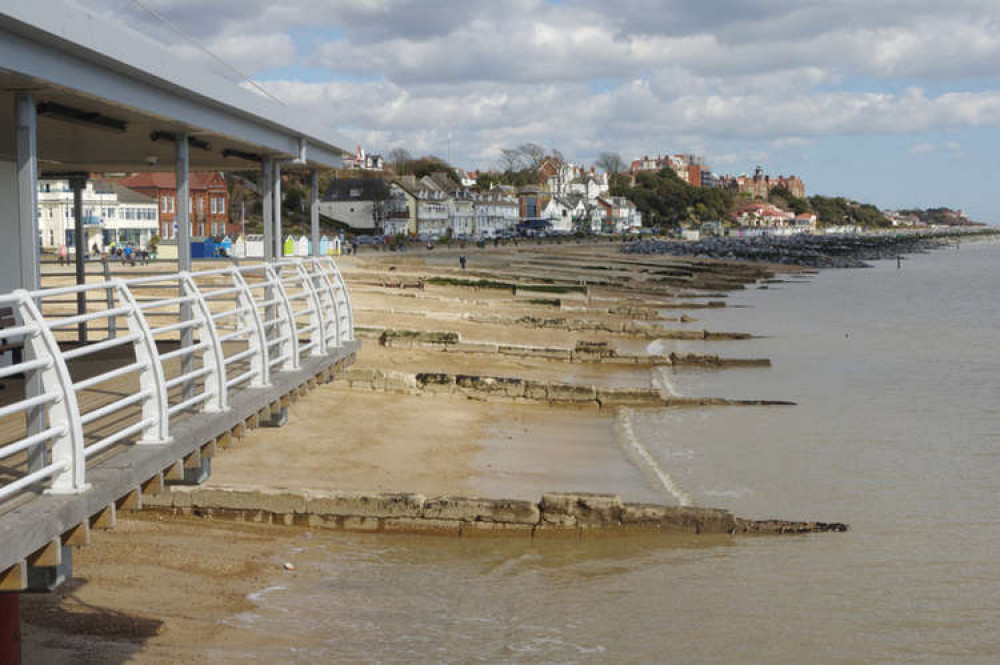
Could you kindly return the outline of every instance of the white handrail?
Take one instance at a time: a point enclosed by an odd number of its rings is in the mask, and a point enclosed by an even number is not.
[[[73,387],[73,382],[63,355],[51,329],[47,326],[32,296],[25,289],[13,292],[18,298],[16,305],[21,323],[37,325],[37,332],[24,337],[24,347],[36,359],[46,358],[52,360],[48,366],[39,370],[42,392],[56,391],[59,395],[59,399],[48,405],[47,412],[49,428],[62,428],[62,434],[53,437],[51,445],[52,463],[46,468],[53,472],[51,485],[47,491],[55,494],[78,493],[88,489],[85,479],[84,439],[79,407]]]
[[[214,412],[220,412],[228,409],[228,399],[226,383],[226,373],[223,350],[218,331],[206,301],[189,273],[183,272],[179,275],[184,295],[195,295],[194,307],[198,310],[198,316],[201,320],[201,325],[196,328],[200,340],[208,345],[207,352],[203,357],[204,367],[212,369],[205,375],[204,383],[206,392],[211,392],[211,397],[205,402],[204,410]]]
[[[329,307],[330,317],[333,322],[333,330],[327,332],[328,337],[331,333],[334,337],[334,345],[339,348],[343,343],[342,322],[339,313],[339,309],[335,288],[330,277],[332,273],[323,267],[325,262],[322,258],[314,258],[312,262],[314,274],[318,279],[322,280],[324,287],[324,291],[329,303]]]
[[[252,326],[253,332],[248,335],[248,350],[253,351],[251,358],[251,370],[254,374],[250,386],[255,387],[261,387],[269,385],[269,375],[270,371],[267,345],[265,343],[265,331],[260,313],[254,303],[254,297],[241,271],[233,270],[231,275],[235,285],[241,287],[241,291],[237,298],[241,314],[237,314],[237,324],[241,327]]]
[[[281,364],[270,361],[272,367],[276,365],[285,370],[293,370],[299,367],[298,337],[295,322],[295,314],[288,299],[287,292],[277,274],[275,267],[268,265],[266,269],[269,283],[274,295],[269,297],[277,299],[278,318],[278,335],[282,338],[287,337],[274,354],[284,360]],[[289,348],[285,350],[286,343]]]
[[[327,351],[325,335],[325,324],[322,313],[322,305],[310,275],[306,269],[303,261],[296,261],[295,268],[300,277],[303,288],[307,291],[311,304],[309,313],[312,345],[309,353],[314,356],[325,355]]]
[[[347,322],[345,333],[346,338],[345,341],[354,341],[354,322],[353,307],[349,297],[347,287],[339,268],[331,257],[325,257],[325,261],[335,275],[337,289],[340,294],[343,305],[346,308]]]
[[[142,406],[142,419],[150,423],[144,430],[139,442],[143,444],[155,444],[169,441],[169,418],[167,413],[168,391],[165,385],[165,374],[155,341],[155,333],[150,327],[144,311],[139,307],[134,295],[125,283],[119,283],[116,290],[121,301],[127,303],[131,309],[126,321],[131,334],[138,334],[139,338],[133,347],[137,362],[145,364],[145,369],[139,374],[140,390],[149,393],[149,397],[144,400]]]
[[[0,379],[24,373],[27,395],[0,407],[0,417],[27,417],[31,427],[16,439],[0,445],[0,458],[47,448],[51,453],[33,456],[43,461],[0,487],[0,502],[42,484],[52,494],[80,493],[87,490],[87,460],[117,444],[162,444],[170,441],[171,422],[191,411],[226,411],[232,391],[268,387],[273,373],[298,369],[305,355],[323,356],[352,338],[353,310],[337,265],[329,258],[307,258],[133,279],[112,279],[98,283],[0,294],[0,303],[11,303],[16,313],[16,325],[0,330],[0,335],[24,339],[25,361],[0,369]],[[56,337],[60,329],[101,319],[126,319],[127,334],[62,350]],[[44,316],[41,309],[47,298],[94,290],[115,294],[106,309],[75,315]],[[78,358],[98,359],[95,353],[115,348],[131,349],[134,358],[116,354],[114,363],[74,383],[68,364]],[[81,407],[82,394],[115,379],[139,383],[111,402],[85,412]],[[191,345],[160,353],[156,337],[190,329],[196,338]],[[201,358],[199,369],[178,375],[172,364],[169,378],[164,362],[198,353]],[[198,379],[204,386],[196,395],[185,395],[173,406],[167,397],[178,386]],[[167,297],[136,297],[134,288],[176,290]],[[235,302],[232,309],[214,313],[209,305],[230,294]],[[191,304],[193,320],[169,321],[178,315],[178,306]],[[150,317],[169,317],[162,326],[150,326]],[[229,278],[231,285],[219,284],[219,278]]]

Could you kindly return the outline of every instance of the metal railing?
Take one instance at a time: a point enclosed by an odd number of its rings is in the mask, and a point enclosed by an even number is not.
[[[0,378],[10,385],[0,396],[0,503],[29,491],[69,494],[86,491],[86,464],[120,445],[148,445],[170,442],[172,424],[194,412],[225,412],[232,392],[248,387],[266,387],[275,372],[299,369],[304,358],[329,354],[353,338],[353,316],[346,286],[332,258],[287,259],[283,260],[194,272],[169,273],[0,295],[0,308],[12,308],[16,325],[0,329],[2,339],[23,341],[22,359],[0,370]],[[94,329],[107,331],[103,339],[75,345],[77,327],[97,322],[107,324]],[[100,295],[88,300],[103,307],[80,315],[51,303],[72,305],[76,295]]]

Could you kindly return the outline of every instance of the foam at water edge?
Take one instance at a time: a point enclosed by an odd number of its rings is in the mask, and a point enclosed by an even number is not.
[[[692,506],[692,499],[673,479],[661,466],[637,438],[632,425],[631,410],[623,407],[618,409],[615,429],[616,439],[645,474],[652,476],[680,506]]]
[[[683,397],[684,395],[676,389],[669,377],[667,368],[652,368],[650,379],[652,387],[669,397]]]

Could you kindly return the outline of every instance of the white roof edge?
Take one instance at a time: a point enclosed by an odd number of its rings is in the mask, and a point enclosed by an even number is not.
[[[66,52],[73,56],[201,104],[217,107],[229,113],[288,134],[293,137],[302,137],[308,142],[307,161],[327,164],[328,158],[341,156],[349,142],[329,128],[318,125],[299,111],[275,102],[216,74],[192,67],[160,44],[136,32],[103,19],[66,0],[33,0],[29,2],[10,3],[0,9],[0,26],[25,38],[53,49]]]

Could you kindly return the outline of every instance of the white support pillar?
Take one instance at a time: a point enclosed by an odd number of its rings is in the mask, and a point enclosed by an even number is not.
[[[281,211],[282,200],[281,185],[281,170],[280,161],[273,159],[272,166],[272,194],[273,216],[275,252],[274,255],[277,259],[283,258],[283,245]]]
[[[259,189],[261,195],[262,209],[264,256],[265,260],[274,259],[273,220],[272,189],[272,166],[273,162],[271,158],[265,157],[262,161]]]
[[[318,173],[316,169],[310,170],[310,210],[312,253],[312,257],[320,257],[320,252],[319,207],[318,206],[319,201],[318,188]]]
[[[178,271],[183,275],[190,272],[192,263],[191,256],[190,193],[189,168],[189,147],[187,132],[178,132],[175,137],[176,164],[175,221],[177,228]],[[188,374],[193,371],[195,363],[194,354],[184,354],[181,360],[181,374]],[[180,333],[180,343],[183,348],[194,344],[194,332],[192,328],[184,328]],[[180,306],[180,320],[189,322],[193,317],[193,309],[190,302],[182,302]],[[195,386],[193,380],[183,383],[182,399],[187,400],[194,396]],[[186,295],[183,280],[180,285],[179,296]]]
[[[31,93],[18,93],[15,98],[15,156],[13,185],[15,205],[11,206],[13,217],[9,226],[3,225],[4,242],[0,244],[0,269],[4,274],[3,281],[5,290],[23,289],[34,290],[40,287],[38,224],[37,213],[38,172],[36,104]],[[31,435],[41,433],[48,425],[46,410],[43,406],[30,408],[26,413],[27,434]],[[44,443],[28,450],[28,469],[33,472],[44,468],[49,461]],[[43,394],[43,380],[40,372],[30,372],[26,374],[25,397],[34,397]],[[42,357],[35,346],[26,342],[23,354],[28,361]],[[3,211],[0,216],[11,213]]]
[[[175,136],[176,164],[176,181],[175,222],[177,226],[177,241],[179,265],[179,271],[191,271],[190,219],[189,153],[188,136],[186,132],[180,132]]]
[[[20,257],[20,284],[9,286],[31,290],[39,289],[39,249],[37,212],[38,170],[37,143],[37,121],[35,101],[31,93],[19,93],[15,99],[16,133],[17,209],[17,238],[5,237],[5,241],[16,247]]]
[[[86,176],[77,176],[69,179],[73,195],[74,225],[74,252],[76,284],[81,285],[86,282],[86,273],[85,258],[87,240],[85,234],[84,223],[83,192],[86,187],[87,180]],[[82,291],[76,294],[78,316],[86,313],[86,292]],[[78,343],[87,344],[87,322],[80,322],[78,326]]]

